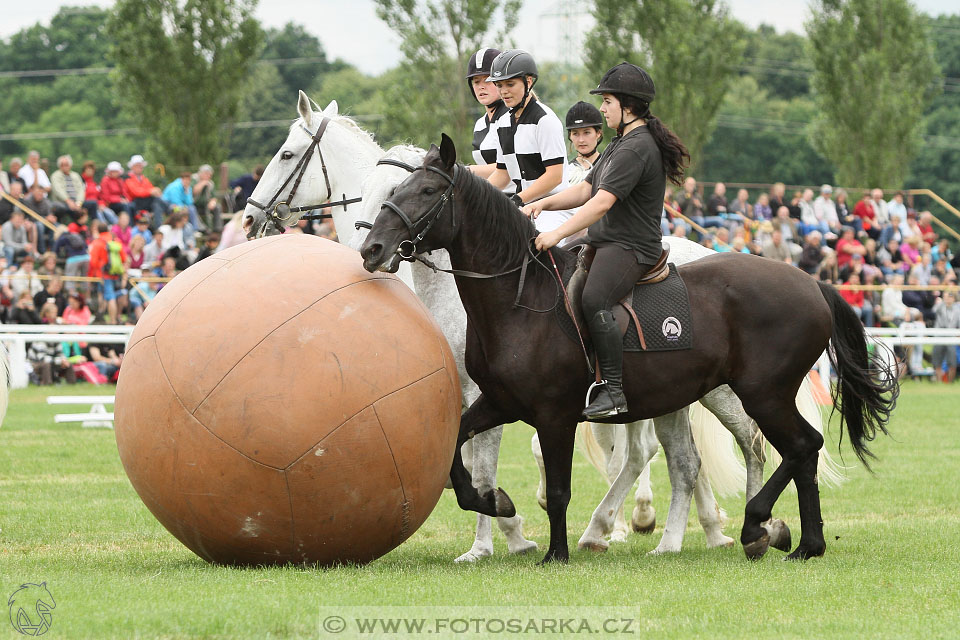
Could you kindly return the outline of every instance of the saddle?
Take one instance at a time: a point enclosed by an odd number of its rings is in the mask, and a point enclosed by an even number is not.
[[[589,335],[586,331],[586,322],[581,305],[582,294],[590,268],[596,255],[596,248],[588,244],[580,244],[567,248],[577,254],[576,268],[567,285],[567,293],[575,315],[574,319],[577,327],[584,328],[584,339],[588,339]],[[636,327],[640,345],[643,350],[647,348],[641,325],[634,309],[633,300],[635,288],[613,308],[613,314],[623,336],[628,332],[630,318]],[[670,247],[664,246],[660,257],[650,270],[637,281],[636,286],[659,283],[670,275],[668,260]]]

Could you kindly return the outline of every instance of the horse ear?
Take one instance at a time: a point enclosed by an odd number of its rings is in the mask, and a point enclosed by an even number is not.
[[[338,104],[336,100],[332,100],[328,105],[323,111],[323,112],[326,117],[334,117],[338,115]]]
[[[313,112],[310,99],[302,90],[300,90],[298,100],[298,111],[305,125],[308,129],[312,127]]]
[[[453,167],[456,162],[456,150],[453,140],[443,132],[439,150],[440,152],[440,158],[445,168],[449,169]]]

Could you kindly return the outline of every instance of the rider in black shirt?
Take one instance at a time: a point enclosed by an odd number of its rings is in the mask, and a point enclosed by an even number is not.
[[[656,262],[662,252],[660,219],[666,179],[680,186],[689,155],[683,144],[648,108],[655,95],[654,82],[643,69],[625,62],[610,69],[592,93],[604,96],[601,109],[610,127],[617,130],[617,134],[583,182],[564,191],[524,207],[525,214],[535,217],[542,211],[582,206],[577,213],[555,230],[542,233],[536,239],[537,249],[548,249],[568,236],[587,227],[587,242],[598,249],[584,289],[582,303],[604,381],[597,398],[584,409],[584,419],[599,419],[627,412],[627,404],[622,389],[622,339],[611,309]]]

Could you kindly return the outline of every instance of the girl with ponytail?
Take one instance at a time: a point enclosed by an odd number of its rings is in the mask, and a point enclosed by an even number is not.
[[[524,213],[535,218],[542,212],[581,207],[576,214],[554,230],[541,233],[536,237],[536,247],[541,250],[554,246],[570,235],[587,228],[587,242],[597,249],[583,292],[582,305],[603,378],[598,395],[584,410],[584,419],[595,420],[627,412],[626,400],[622,390],[622,339],[611,309],[657,261],[662,253],[660,220],[666,181],[681,185],[685,168],[690,158],[687,149],[675,134],[649,111],[656,92],[652,78],[640,67],[624,62],[609,70],[592,94],[600,94],[603,100],[600,110],[609,126],[617,131],[617,137],[611,142],[584,181],[561,192],[524,207]]]

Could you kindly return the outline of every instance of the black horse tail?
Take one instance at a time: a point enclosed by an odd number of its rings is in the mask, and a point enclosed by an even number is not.
[[[832,349],[828,349],[829,359],[837,375],[837,383],[831,391],[835,411],[839,411],[841,416],[841,441],[843,424],[845,424],[854,450],[861,461],[869,470],[868,457],[876,457],[869,451],[866,442],[875,440],[878,429],[888,435],[887,426],[899,393],[897,370],[890,370],[877,353],[868,354],[864,328],[855,312],[832,286],[818,281],[822,293],[830,308],[833,319]]]

